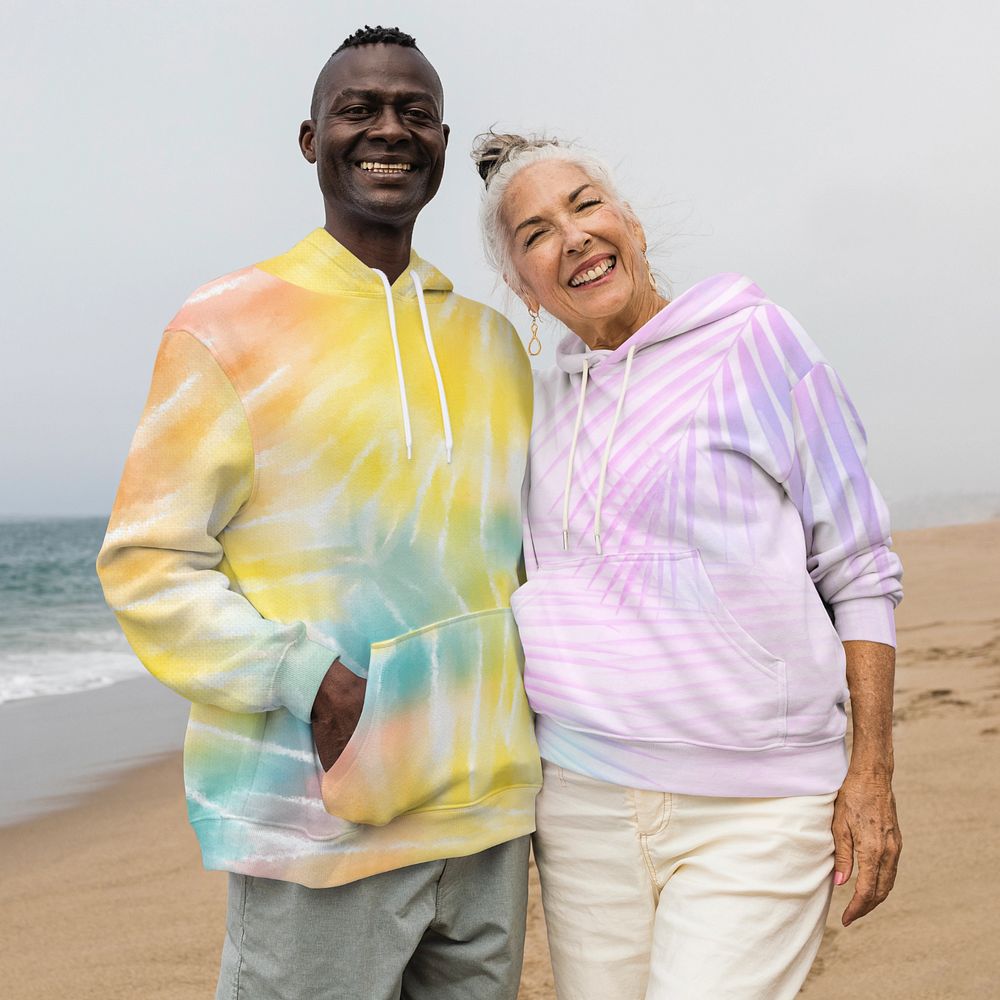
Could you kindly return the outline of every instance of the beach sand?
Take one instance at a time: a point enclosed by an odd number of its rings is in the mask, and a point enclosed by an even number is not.
[[[0,777],[0,827],[72,805],[85,795],[106,785],[125,770],[156,759],[182,746],[189,704],[145,673],[137,662],[137,678],[106,687],[81,692],[15,701],[0,705],[0,758],[4,765]]]
[[[849,887],[837,891],[821,953],[802,995],[808,1000],[836,1000],[849,996],[876,996],[883,1000],[946,1000],[994,996],[1000,977],[1000,884],[1000,563],[1000,522],[899,533],[896,544],[906,566],[906,598],[898,613],[900,652],[897,677],[896,788],[905,849],[895,890],[885,905],[846,931],[838,918],[849,897]],[[0,829],[0,994],[11,1000],[154,998],[177,1000],[212,997],[224,925],[226,875],[201,870],[194,835],[186,824],[179,754],[172,754],[129,771],[65,809]],[[522,998],[535,1000],[554,997],[534,872]],[[73,756],[57,732],[52,742]]]

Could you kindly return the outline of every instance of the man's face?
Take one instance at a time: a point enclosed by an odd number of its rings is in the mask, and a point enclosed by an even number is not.
[[[449,130],[442,122],[443,96],[439,79],[427,59],[416,50],[392,44],[374,44],[347,49],[333,58],[322,74],[316,118],[302,123],[299,143],[306,159],[317,164],[320,187],[328,206],[366,223],[395,226],[409,225],[437,191],[442,177]]]

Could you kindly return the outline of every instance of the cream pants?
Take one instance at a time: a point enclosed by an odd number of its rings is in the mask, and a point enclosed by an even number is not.
[[[558,1000],[791,1000],[799,991],[819,947],[832,892],[833,844],[831,829],[834,794],[765,799],[694,796],[631,789],[594,780],[544,762],[544,784],[537,803],[537,830],[534,841]]]

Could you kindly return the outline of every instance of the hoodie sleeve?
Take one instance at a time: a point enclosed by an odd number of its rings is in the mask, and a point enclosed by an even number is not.
[[[807,546],[807,569],[824,602],[831,608],[840,640],[870,640],[895,646],[894,609],[901,599],[901,562],[891,550],[887,507],[866,470],[866,433],[839,377],[827,363],[821,361],[812,365],[791,389],[791,467],[782,485],[801,513]]]
[[[315,695],[337,652],[308,638],[304,623],[265,620],[236,588],[225,571],[225,553],[218,537],[253,493],[254,451],[246,414],[238,394],[208,348],[184,330],[166,332],[156,361],[150,394],[130,450],[97,567],[106,598],[136,654],[154,676],[188,699],[240,713],[257,713],[283,707],[308,723]]]

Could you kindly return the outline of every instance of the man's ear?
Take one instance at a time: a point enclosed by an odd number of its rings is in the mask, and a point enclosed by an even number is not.
[[[315,149],[315,123],[312,119],[303,121],[300,125],[299,136],[299,146],[303,156],[310,163],[315,164],[317,160]]]
[[[445,148],[447,148],[448,142],[450,135],[450,126],[446,124],[442,124],[442,131],[444,139]]]

